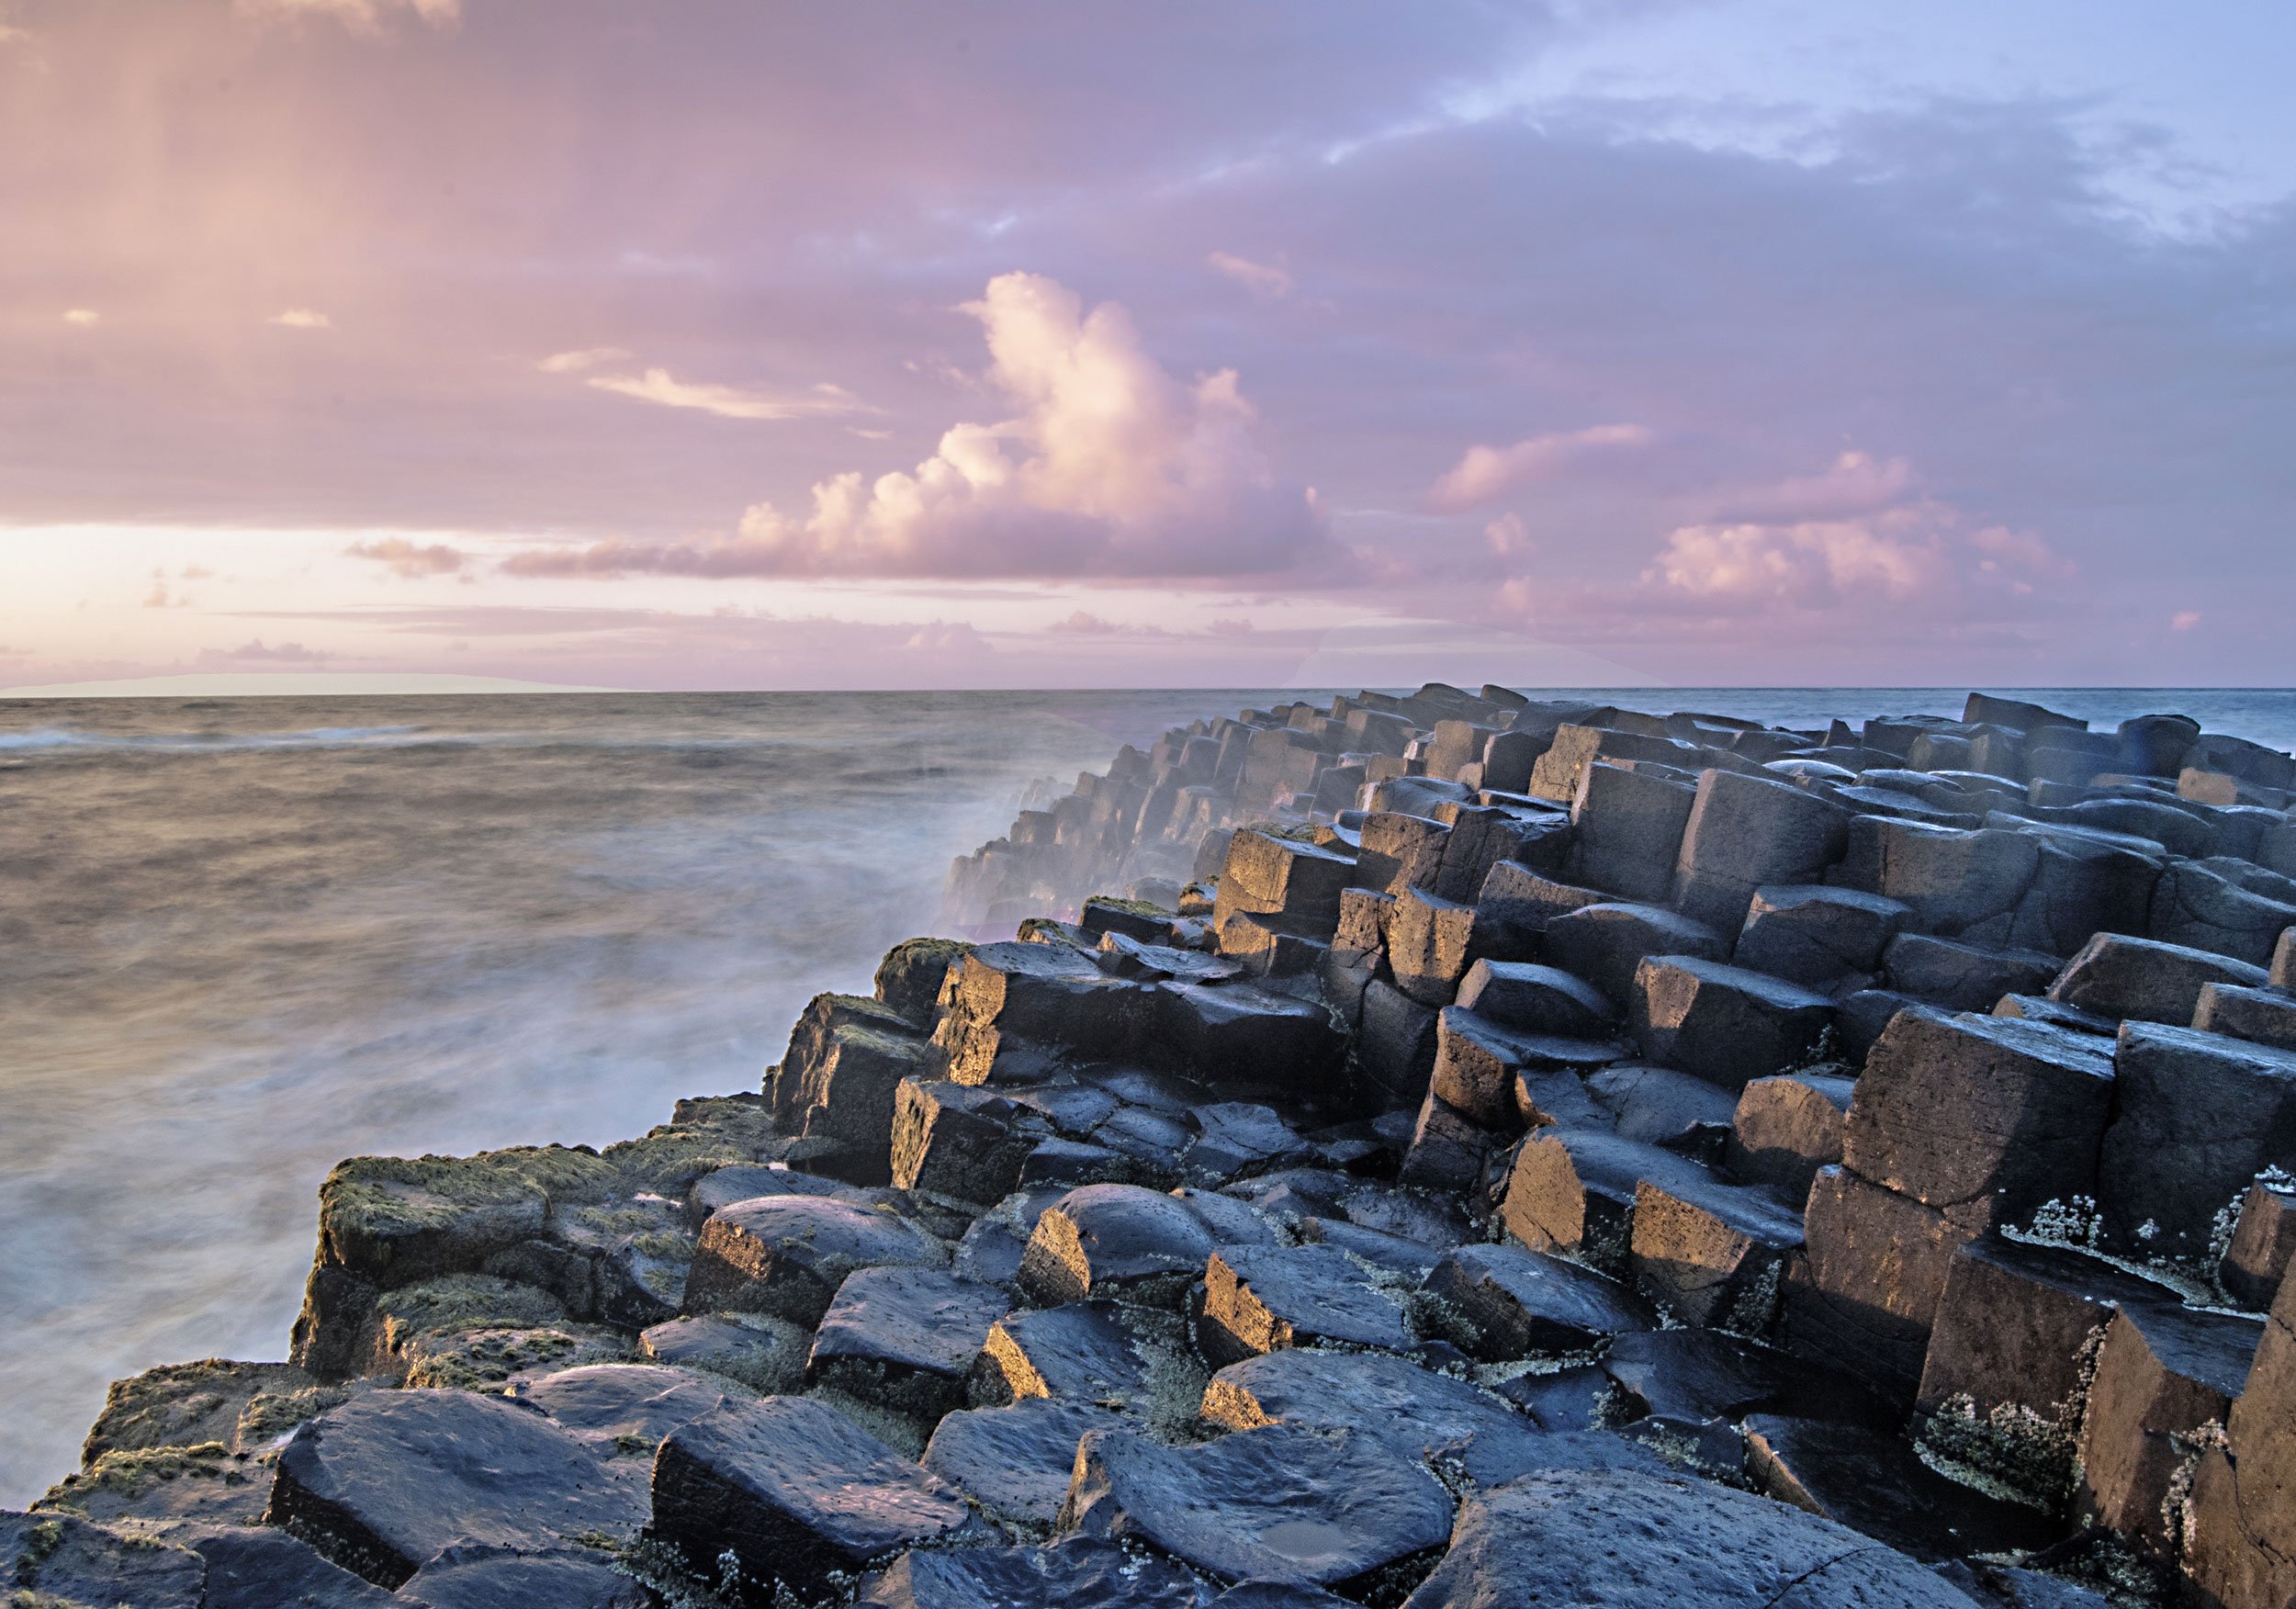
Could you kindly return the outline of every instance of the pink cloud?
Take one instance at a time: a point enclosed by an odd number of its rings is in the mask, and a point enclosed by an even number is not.
[[[1015,411],[998,423],[956,423],[917,467],[875,478],[850,471],[817,481],[803,518],[759,502],[745,512],[735,537],[670,543],[610,541],[575,551],[535,550],[513,556],[503,568],[517,576],[602,576],[638,572],[711,576],[1096,577],[1212,577],[1281,571],[1325,550],[1324,524],[1311,492],[1278,482],[1254,439],[1255,414],[1229,369],[1182,384],[1147,354],[1125,310],[1109,302],[1086,311],[1074,292],[1042,276],[1011,273],[992,279],[983,298],[964,309],[983,324],[992,359],[988,378]]]
[[[327,651],[307,647],[298,642],[286,642],[271,647],[257,638],[232,649],[205,649],[198,656],[200,664],[210,665],[257,662],[309,665],[322,662],[334,657]]]
[[[1261,264],[1221,251],[1214,251],[1206,257],[1207,264],[1225,276],[1243,286],[1255,297],[1272,300],[1280,300],[1288,297],[1296,286],[1289,270],[1280,264]]]
[[[1462,512],[1486,505],[1524,486],[1555,478],[1593,452],[1646,447],[1655,439],[1652,431],[1636,424],[1611,424],[1528,438],[1502,448],[1480,444],[1469,448],[1458,463],[1428,489],[1427,506],[1437,512]]]
[[[354,544],[343,550],[345,556],[382,563],[400,578],[413,579],[461,572],[467,556],[441,543],[422,546],[406,538],[394,536]]]

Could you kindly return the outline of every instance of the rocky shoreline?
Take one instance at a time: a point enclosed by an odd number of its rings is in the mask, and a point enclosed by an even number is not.
[[[343,1163],[321,1187],[319,1247],[287,1362],[183,1364],[116,1384],[77,1472],[0,1529],[13,1609],[636,1608],[1107,1606],[1165,1609],[1557,1604],[2045,1606],[2110,1603],[2287,1609],[2296,1592],[2296,759],[2162,714],[2105,732],[2021,701],[1973,694],[1961,722],[1918,716],[1800,731],[1431,686],[1199,723],[1116,763],[951,869],[951,925],[1019,929],[1006,942],[911,940],[884,957],[873,996],[817,996],[758,1093],[679,1101],[670,1123],[621,1145]]]

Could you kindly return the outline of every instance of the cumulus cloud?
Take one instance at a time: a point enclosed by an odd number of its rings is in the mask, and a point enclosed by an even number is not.
[[[649,367],[638,376],[592,376],[585,383],[594,388],[670,408],[697,410],[722,417],[751,421],[777,421],[872,411],[842,388],[824,382],[802,393],[774,393],[720,384],[677,381],[665,367]]]
[[[1457,513],[1485,506],[1524,486],[1554,478],[1594,452],[1645,447],[1654,440],[1653,433],[1640,425],[1619,423],[1535,436],[1501,448],[1480,444],[1469,447],[1457,464],[1435,481],[1426,493],[1426,503],[1434,512]]]
[[[381,32],[387,21],[407,15],[435,28],[452,28],[460,20],[460,0],[235,0],[235,9],[242,15],[260,20],[295,20],[322,18],[336,20],[354,32],[371,35]]]
[[[2170,623],[2171,630],[2181,634],[2191,630],[2201,623],[2203,616],[2200,612],[2186,610],[2178,612],[2172,616]]]
[[[1076,295],[1048,277],[1014,272],[991,280],[983,298],[963,309],[982,321],[992,359],[987,377],[1015,411],[997,423],[956,423],[916,470],[867,478],[853,471],[818,481],[802,518],[760,502],[746,511],[734,538],[658,544],[611,541],[580,550],[540,550],[514,556],[503,568],[515,576],[602,576],[636,571],[703,576],[1210,577],[1281,571],[1325,550],[1324,524],[1311,491],[1277,481],[1254,439],[1255,414],[1231,369],[1181,383],[1146,354],[1126,312],[1112,303],[1086,310]]]
[[[608,346],[559,352],[537,362],[536,367],[544,373],[554,374],[580,373],[602,364],[627,360],[632,354],[625,349]]]
[[[1848,452],[1822,475],[1785,479],[1758,501],[1772,516],[1713,520],[1675,527],[1638,580],[1644,594],[1683,602],[1719,614],[1818,609],[1859,602],[1944,603],[1962,598],[1977,583],[2013,599],[2031,596],[2042,580],[2072,577],[2077,568],[2036,534],[1991,523],[1973,528],[1955,506],[1909,492],[1915,479],[1905,461]]]
[[[1500,558],[1516,557],[1528,553],[1534,546],[1524,521],[1516,514],[1508,512],[1487,522],[1483,533],[1486,545],[1491,554]]]
[[[421,546],[404,537],[394,536],[353,544],[343,550],[344,556],[382,563],[400,578],[415,579],[462,572],[467,558],[464,553],[442,544]]]
[[[298,330],[332,330],[332,319],[325,313],[311,309],[287,309],[265,321],[272,325]]]
[[[314,664],[332,658],[332,655],[327,651],[308,647],[298,642],[283,642],[273,647],[257,637],[232,649],[204,649],[198,657],[202,664],[254,663]]]
[[[62,316],[63,322],[73,327],[92,327],[100,321],[100,313],[94,309],[84,308],[73,308],[64,311]]]
[[[1080,608],[1067,616],[1052,624],[1048,629],[1054,633],[1068,635],[1114,635],[1126,629]]]
[[[1254,296],[1277,301],[1289,296],[1295,287],[1294,278],[1282,264],[1264,264],[1221,251],[1213,251],[1206,259],[1208,265],[1252,292]]]

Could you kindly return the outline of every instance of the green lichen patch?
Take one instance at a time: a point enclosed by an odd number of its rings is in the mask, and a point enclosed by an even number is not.
[[[344,1387],[313,1386],[292,1391],[259,1393],[249,1400],[241,1413],[234,1431],[234,1446],[244,1452],[267,1446],[303,1423],[347,1401],[353,1392]]]
[[[407,1346],[407,1388],[483,1390],[523,1375],[619,1360],[628,1357],[628,1343],[613,1332],[592,1326],[569,1324],[546,1327],[506,1327],[430,1333],[413,1339]]]
[[[84,1460],[91,1463],[107,1453],[125,1449],[179,1446],[214,1441],[227,1443],[246,1401],[262,1390],[293,1390],[312,1383],[310,1376],[290,1365],[212,1359],[164,1366],[111,1384],[105,1407],[90,1432],[83,1450]]]
[[[533,1287],[489,1276],[457,1275],[411,1285],[385,1293],[376,1304],[377,1346],[386,1357],[408,1358],[410,1347],[422,1337],[433,1333],[483,1329],[536,1329],[553,1325],[567,1318],[563,1306],[547,1293]]]

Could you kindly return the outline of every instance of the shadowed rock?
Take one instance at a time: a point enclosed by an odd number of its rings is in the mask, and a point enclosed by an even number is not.
[[[504,1548],[465,1545],[448,1548],[428,1563],[407,1583],[403,1595],[434,1609],[649,1609],[654,1598],[638,1581],[613,1568],[598,1554],[568,1549],[530,1554]]]
[[[965,1410],[945,1415],[937,1426],[919,1460],[925,1468],[961,1489],[994,1518],[1009,1525],[1049,1528],[1057,1517],[1072,1476],[1077,1443],[1088,1430],[1121,1427],[1126,1420],[1115,1410],[1084,1402],[1030,1396],[1003,1406]]]
[[[2110,1243],[2138,1255],[2196,1261],[2209,1256],[2217,1214],[2235,1206],[2255,1176],[2269,1166],[2296,1169],[2296,1052],[2163,1025],[2131,1023],[2123,1026],[2114,1060],[2117,1075],[2116,1118],[2104,1137],[2097,1193]]]
[[[1089,1185],[1069,1193],[1040,1217],[1022,1260],[1019,1280],[1034,1300],[1048,1305],[1116,1295],[1145,1302],[1171,1304],[1192,1280],[1217,1242],[1199,1216],[1173,1197],[1134,1185]]]
[[[1074,1479],[1060,1522],[1064,1530],[1111,1539],[1145,1541],[1218,1579],[1349,1588],[1377,1572],[1441,1545],[1450,1527],[1452,1503],[1443,1488],[1419,1466],[1396,1460],[1391,1444],[1367,1435],[1344,1432],[1327,1435],[1286,1423],[1233,1433],[1201,1446],[1169,1450],[1128,1431],[1093,1431],[1079,1445]]]
[[[411,1390],[367,1393],[302,1425],[280,1454],[268,1517],[303,1537],[333,1561],[378,1584],[396,1589],[445,1547],[462,1541],[522,1549],[546,1549],[586,1533],[633,1537],[645,1514],[644,1492],[614,1475],[578,1437],[530,1409],[463,1391]]]
[[[1166,1560],[1139,1558],[1117,1545],[1086,1537],[1072,1537],[1050,1547],[1001,1547],[911,1551],[863,1583],[857,1603],[869,1609],[1199,1609],[1203,1594],[1192,1575]]]
[[[996,1288],[963,1279],[940,1268],[876,1267],[859,1270],[845,1278],[816,1330],[809,1359],[810,1376],[865,1400],[933,1418],[962,1401],[965,1379],[991,1327],[1011,1309],[1010,1296]]]
[[[1629,997],[1634,1034],[1648,1056],[1735,1089],[1753,1078],[1783,1072],[1806,1058],[1833,1018],[1833,1007],[1826,997],[1784,980],[1697,957],[1668,954],[1646,957],[1638,966]]]
[[[1779,1501],[1841,1524],[1920,1559],[1938,1559],[2036,1548],[2056,1539],[2057,1526],[2035,1509],[1985,1495],[1931,1470],[1901,1436],[1861,1425],[1761,1413],[1746,1420],[1747,1472],[1758,1489]]]
[[[1203,1303],[1197,1328],[1199,1351],[1215,1366],[1277,1349],[1334,1344],[1398,1349],[1409,1346],[1413,1339],[1396,1303],[1379,1290],[1341,1250],[1326,1245],[1278,1246],[1226,1246],[1212,1254],[1206,1266]]]
[[[1804,1201],[1818,1170],[1840,1162],[1846,1118],[1855,1086],[1852,1079],[1817,1074],[1804,1074],[1753,1080],[1744,1086],[1734,1113],[1725,1158],[1731,1172],[1744,1181],[1775,1187],[1788,1200]]]
[[[2258,1179],[2243,1197],[2233,1235],[2216,1273],[2219,1280],[2234,1300],[2259,1311],[2269,1309],[2296,1252],[2296,1186]]]
[[[902,1548],[981,1527],[953,1488],[897,1454],[830,1407],[807,1399],[780,1397],[727,1406],[681,1427],[666,1440],[655,1463],[652,1484],[654,1533],[714,1580],[728,1554],[751,1598],[763,1602],[777,1582],[803,1599],[819,1599],[832,1589],[834,1573],[857,1570]]]
[[[2168,1530],[2171,1491],[2203,1426],[2222,1423],[2243,1390],[2264,1327],[2261,1320],[2158,1304],[2128,1304],[2118,1310],[2105,1332],[2088,1387],[2079,1441],[2081,1512],[2166,1556],[2176,1544]]]
[[[802,1381],[810,1339],[800,1327],[762,1315],[747,1314],[735,1316],[709,1315],[674,1320],[647,1329],[638,1338],[639,1354],[651,1361],[684,1368],[705,1369],[769,1393],[793,1389]]]
[[[1091,1300],[1010,1313],[991,1328],[968,1386],[974,1401],[997,1403],[1035,1397],[1095,1404],[1154,1417],[1166,1397],[1189,1372],[1183,1325],[1177,1315],[1108,1300]]]
[[[1559,1257],[1504,1244],[1462,1247],[1446,1255],[1431,1273],[1424,1288],[1446,1304],[1455,1318],[1455,1339],[1472,1355],[1488,1362],[1582,1350],[1623,1332],[1651,1327],[1657,1321],[1648,1305],[1619,1283]]]
[[[0,1513],[0,1558],[10,1561],[11,1606],[20,1602],[29,1609],[80,1609],[81,1605],[127,1609],[202,1609],[207,1568],[199,1555],[183,1547],[141,1537],[121,1537],[73,1515]]]
[[[858,1268],[880,1266],[940,1266],[948,1261],[947,1246],[917,1225],[899,1215],[824,1197],[791,1196],[744,1201],[714,1213],[703,1229],[686,1290],[687,1311],[756,1311],[809,1326],[818,1322],[845,1276]]]

